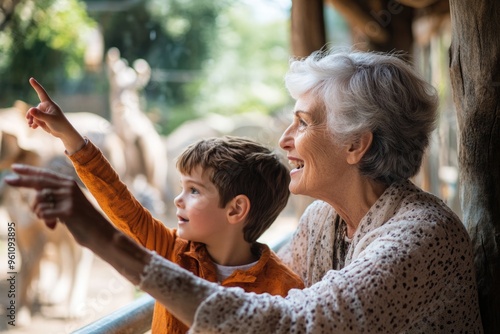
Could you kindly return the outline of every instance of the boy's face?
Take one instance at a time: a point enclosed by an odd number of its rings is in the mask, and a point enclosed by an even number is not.
[[[224,233],[228,226],[226,215],[226,208],[219,208],[219,193],[215,186],[209,179],[209,173],[203,171],[201,167],[198,166],[192,170],[191,175],[181,175],[181,192],[174,200],[177,209],[178,227],[178,234],[181,238],[202,243],[209,244],[216,243]]]

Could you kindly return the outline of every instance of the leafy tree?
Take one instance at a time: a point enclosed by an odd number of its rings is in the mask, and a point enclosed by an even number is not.
[[[259,15],[252,13],[247,1],[214,0],[210,1],[180,0],[106,1],[107,7],[98,0],[86,0],[88,13],[82,1],[74,0],[15,0],[20,1],[9,21],[0,33],[0,68],[3,105],[11,104],[14,99],[34,99],[26,80],[31,76],[43,78],[44,85],[51,91],[62,90],[66,94],[70,93],[68,87],[102,94],[106,81],[105,72],[90,74],[84,71],[83,59],[86,33],[98,24],[104,36],[105,50],[117,46],[123,57],[131,63],[139,58],[145,59],[153,69],[152,78],[144,92],[146,109],[163,134],[167,134],[184,121],[211,112],[226,114],[250,111],[273,112],[282,108],[289,101],[282,80],[288,63],[287,23],[285,19],[278,21],[261,21]]]
[[[57,82],[81,76],[84,70],[83,61],[86,34],[95,24],[87,14],[83,3],[76,0],[23,0],[16,5],[9,19],[3,22],[3,28],[0,32],[0,75],[2,79],[0,83],[0,89],[2,93],[0,100],[1,105],[11,105],[16,98],[26,100],[34,98],[34,94],[28,83],[29,76],[43,77],[44,85],[50,90],[54,90]]]
[[[197,83],[200,91],[195,102],[195,108],[199,112],[212,112],[224,114],[230,114],[254,111],[270,114],[280,110],[290,101],[284,86],[283,78],[288,66],[289,55],[288,28],[287,20],[285,18],[259,21],[259,17],[254,14],[248,6],[242,5],[229,7],[220,20],[219,32],[220,44],[213,57],[204,64],[205,77]]]
[[[166,133],[179,123],[170,120],[179,114],[181,119],[192,118],[191,108],[193,97],[197,92],[188,88],[188,83],[196,79],[201,75],[202,66],[211,55],[212,51],[217,44],[217,21],[220,14],[231,1],[227,0],[200,1],[194,0],[145,0],[123,11],[94,13],[94,17],[101,24],[104,35],[105,49],[117,47],[123,57],[130,63],[139,58],[145,59],[150,65],[153,71],[151,81],[144,91],[148,105],[148,109],[152,112],[156,122],[162,125],[160,131]]]
[[[145,91],[148,113],[160,127],[160,131],[167,134],[183,122],[210,112],[227,114],[254,111],[269,113],[281,109],[289,100],[283,86],[283,77],[288,64],[287,20],[261,21],[243,1],[215,0],[210,1],[188,0],[145,0],[121,12],[98,13],[94,16],[103,28],[106,49],[117,47],[124,58],[131,63],[138,58],[146,59],[153,69],[152,78]]]

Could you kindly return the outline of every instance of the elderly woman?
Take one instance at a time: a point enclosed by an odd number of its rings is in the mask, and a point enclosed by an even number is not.
[[[203,281],[157,255],[142,248],[116,230],[88,204],[72,180],[44,171],[22,166],[13,169],[20,175],[8,179],[9,185],[35,187],[39,193],[35,207],[37,214],[51,224],[58,218],[65,222],[78,241],[101,256],[129,279],[161,302],[175,315],[191,327],[190,333],[375,333],[416,332],[421,333],[482,332],[470,240],[460,220],[441,200],[421,190],[408,180],[418,172],[436,117],[437,99],[434,89],[419,77],[409,65],[395,56],[370,53],[333,51],[328,53],[316,53],[305,59],[293,61],[286,77],[287,88],[296,101],[292,123],[280,139],[280,146],[286,151],[292,167],[290,189],[292,193],[312,196],[318,200],[308,207],[290,244],[281,251],[281,256],[305,281],[307,289],[292,290],[286,298],[267,295],[249,294],[238,288],[225,288]],[[43,188],[53,189],[56,200],[55,207],[46,203]]]

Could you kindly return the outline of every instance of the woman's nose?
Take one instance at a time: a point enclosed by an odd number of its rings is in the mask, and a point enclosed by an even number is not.
[[[291,129],[292,129],[293,124],[291,124],[283,133],[281,137],[280,136],[279,144],[282,149],[288,151],[292,149],[293,147],[293,138]]]

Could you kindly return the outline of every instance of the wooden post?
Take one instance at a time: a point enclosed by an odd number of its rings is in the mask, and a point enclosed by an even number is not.
[[[323,0],[292,0],[291,23],[291,43],[293,56],[300,57],[304,57],[308,56],[314,51],[319,50],[325,46],[326,40],[325,24],[323,14]]]
[[[450,72],[454,103],[457,109],[459,137],[459,175],[461,187],[461,205],[463,213],[463,220],[473,241],[481,311],[485,333],[500,333],[500,258],[499,254],[500,240],[500,0],[479,0],[472,2],[468,0],[455,0],[450,2],[452,37],[450,52]]]

